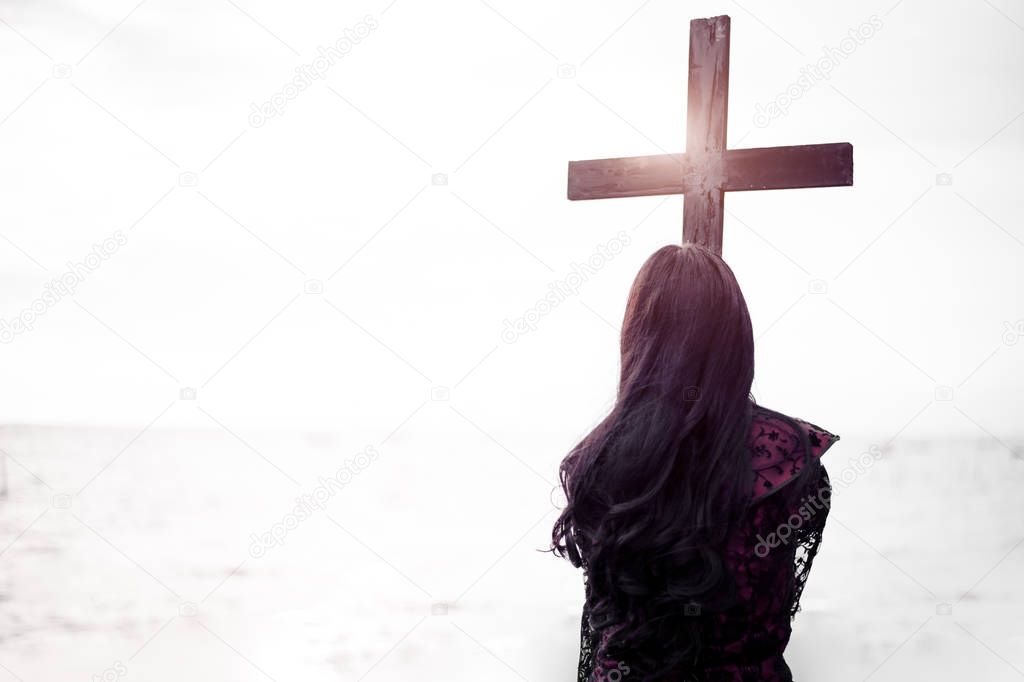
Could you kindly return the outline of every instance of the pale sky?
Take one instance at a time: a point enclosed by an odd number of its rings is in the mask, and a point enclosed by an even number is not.
[[[565,198],[567,160],[683,151],[688,19],[725,13],[733,17],[728,139],[733,148],[848,141],[854,145],[854,187],[728,194],[724,254],[744,287],[758,336],[756,395],[764,403],[839,432],[873,437],[1018,436],[1024,361],[1024,239],[1019,164],[1024,136],[1024,11],[1010,2],[772,3],[771,8],[728,2],[376,2],[362,3],[130,2],[7,5],[2,9],[0,115],[0,317],[11,322],[38,300],[33,327],[3,336],[0,422],[210,426],[391,429],[431,399],[445,399],[494,434],[581,433],[597,420],[613,394],[617,368],[617,329],[630,280],[650,252],[681,237],[682,197],[570,202]],[[528,314],[548,290],[623,230],[630,243],[518,340],[502,340],[504,322]],[[325,66],[317,52],[355,36],[307,88],[284,94],[296,74]],[[78,271],[74,293],[44,300],[47,282]],[[780,116],[758,121],[755,114],[788,90],[797,93]],[[108,237],[116,248],[94,268],[74,268]],[[799,80],[804,69],[830,54],[830,77]],[[278,113],[254,122],[252,106],[276,101]],[[872,35],[854,44],[844,38],[866,24]],[[197,400],[178,400],[185,387],[197,388]],[[447,428],[425,419],[419,429]]]

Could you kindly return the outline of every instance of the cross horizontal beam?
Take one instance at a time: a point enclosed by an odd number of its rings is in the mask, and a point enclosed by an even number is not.
[[[853,185],[853,149],[851,143],[837,143],[727,150],[711,155],[673,154],[575,161],[569,162],[568,185],[568,199],[573,200],[694,193],[708,190],[738,191],[843,186]]]

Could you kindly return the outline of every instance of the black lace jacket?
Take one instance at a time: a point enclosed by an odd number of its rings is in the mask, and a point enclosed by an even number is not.
[[[751,454],[754,497],[742,523],[731,533],[724,551],[725,561],[738,589],[739,603],[726,612],[699,616],[705,637],[700,670],[687,671],[666,680],[699,680],[729,682],[787,682],[793,679],[782,655],[791,634],[791,621],[799,609],[799,601],[821,541],[829,506],[831,488],[826,470],[815,462],[839,437],[803,420],[794,419],[756,405],[749,440]],[[585,581],[587,595],[582,618],[578,682],[629,682],[640,678],[631,676],[628,662],[603,658],[600,633],[592,631],[589,622],[590,587]],[[774,494],[791,483],[804,466],[816,466],[799,497]],[[811,452],[805,452],[795,427],[806,432]]]

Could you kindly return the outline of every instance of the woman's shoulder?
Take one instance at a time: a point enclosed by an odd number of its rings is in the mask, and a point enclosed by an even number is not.
[[[807,454],[803,445],[805,436],[812,457],[819,458],[841,437],[808,421],[781,413],[759,405],[754,405],[748,442],[751,453],[754,476],[753,494],[755,499],[764,497],[780,489],[796,477],[807,463]]]

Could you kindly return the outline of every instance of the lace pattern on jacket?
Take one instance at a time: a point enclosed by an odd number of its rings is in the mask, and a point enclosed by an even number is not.
[[[741,602],[729,612],[706,617],[707,663],[699,675],[677,676],[674,681],[703,680],[782,682],[792,679],[782,655],[791,633],[791,621],[800,609],[800,600],[821,543],[832,490],[827,473],[816,461],[839,437],[803,420],[792,419],[758,406],[751,425],[750,448],[752,453],[753,501],[744,519],[731,534],[723,554],[737,588]],[[584,568],[585,600],[580,627],[580,651],[577,682],[630,682],[626,663],[599,658],[602,643],[589,624],[590,585]],[[817,472],[808,478],[798,496],[777,495],[809,464],[816,466]],[[799,434],[793,431],[793,421],[805,432],[813,460],[804,452]]]

